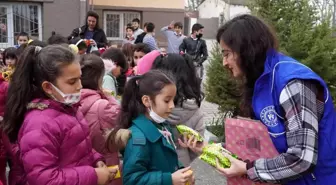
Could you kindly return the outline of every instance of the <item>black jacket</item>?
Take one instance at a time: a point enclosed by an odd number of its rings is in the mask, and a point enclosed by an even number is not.
[[[208,54],[207,47],[205,40],[201,39],[198,39],[196,40],[191,37],[186,37],[188,38],[185,38],[179,48],[179,50],[192,56],[194,62],[198,63],[200,65],[208,58]]]
[[[146,32],[142,32],[144,33],[139,34],[136,39],[134,43],[135,44],[139,43],[143,43],[143,40],[147,33]]]
[[[97,44],[98,48],[101,48],[106,46],[107,44],[107,39],[105,33],[102,29],[99,28],[94,30],[93,39]],[[85,34],[88,29],[88,27],[86,25],[79,28],[75,28],[72,32],[70,36],[69,35],[68,40],[70,40],[79,36],[80,38],[85,39]]]

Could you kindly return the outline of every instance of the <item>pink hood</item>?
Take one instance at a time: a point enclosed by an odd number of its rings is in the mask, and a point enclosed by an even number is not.
[[[136,74],[138,75],[142,75],[149,71],[150,71],[155,60],[160,54],[160,51],[156,50],[154,50],[147,54],[142,58],[138,61]]]

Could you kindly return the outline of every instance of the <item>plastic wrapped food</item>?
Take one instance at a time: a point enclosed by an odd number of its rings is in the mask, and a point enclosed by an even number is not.
[[[184,125],[178,125],[176,126],[178,131],[179,131],[179,133],[183,134],[187,134],[187,136],[188,138],[192,136],[195,136],[197,140],[197,141],[202,142],[203,142],[204,139],[203,138],[198,132],[192,129],[191,128]]]
[[[209,164],[215,167],[217,166],[216,163],[216,158],[218,158],[219,166],[223,168],[228,168],[232,165],[231,164],[230,160],[226,157],[225,157],[223,153],[228,153],[226,154],[230,155],[235,158],[239,158],[234,154],[222,147],[221,144],[210,144],[206,146],[203,149],[202,153],[199,158]]]
[[[219,165],[220,167],[225,168],[229,168],[231,165],[231,163],[229,159],[223,155],[223,154],[218,148],[214,147],[210,147],[206,149],[205,149],[201,155],[200,154],[200,159],[211,165],[215,167],[217,166],[216,163],[216,158],[218,159]]]

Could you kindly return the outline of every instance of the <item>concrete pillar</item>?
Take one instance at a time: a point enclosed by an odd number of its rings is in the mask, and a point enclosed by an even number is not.
[[[80,22],[79,25],[83,25],[84,24],[86,20],[84,19],[86,19],[87,7],[87,0],[79,0],[80,2],[80,20],[79,18]]]

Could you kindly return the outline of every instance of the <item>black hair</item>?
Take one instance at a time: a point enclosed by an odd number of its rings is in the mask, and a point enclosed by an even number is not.
[[[87,55],[82,55],[80,61],[82,74],[81,79],[81,81],[83,88],[94,90],[101,90],[100,87],[101,83],[100,81],[105,73],[104,64],[103,60],[100,57],[93,54],[85,54]]]
[[[139,18],[135,18],[131,21],[134,22],[138,22],[136,23],[140,24],[140,19]]]
[[[11,142],[15,142],[17,139],[19,131],[24,120],[24,116],[27,111],[27,104],[35,98],[47,98],[42,88],[42,84],[45,80],[54,84],[57,78],[61,73],[62,68],[76,61],[75,55],[68,49],[64,47],[55,45],[52,45],[40,50],[40,47],[28,46],[20,58],[12,76],[11,83],[8,90],[3,125],[3,130],[8,136]]]
[[[119,147],[120,143],[115,143],[115,135],[119,129],[128,129],[132,124],[132,120],[143,114],[147,113],[147,108],[143,105],[142,101],[142,97],[146,95],[153,101],[158,94],[160,94],[161,90],[166,86],[171,84],[175,84],[174,78],[168,73],[163,72],[158,70],[152,70],[141,76],[136,76],[131,78],[126,85],[124,94],[123,95],[121,103],[121,111],[119,117],[119,121],[117,126],[109,135],[107,139],[107,146],[110,151],[112,151]]]
[[[174,102],[178,105],[182,105],[183,101],[189,99],[194,99],[199,107],[203,99],[203,95],[201,91],[201,80],[196,76],[195,69],[192,59],[187,55],[169,54],[165,56],[161,55],[156,58],[153,64],[152,69],[163,70],[171,72],[176,80],[177,93]]]
[[[133,31],[134,31],[134,28],[130,26],[127,26],[125,30],[127,31],[129,29]]]
[[[128,27],[132,27],[132,24],[133,23],[129,23],[125,26]],[[133,29],[134,28],[132,28],[132,29]]]
[[[139,44],[135,44],[134,47],[134,52],[142,52],[146,54],[150,52],[151,52],[151,50],[147,44],[141,43],[137,43]]]
[[[174,28],[178,28],[182,29],[183,27],[183,26],[182,22],[178,22],[174,23]]]
[[[21,58],[20,57],[26,48],[27,48],[28,44],[22,44],[17,48],[16,52],[17,58]]]
[[[27,37],[28,41],[30,39],[29,34],[25,32],[20,32],[17,37],[18,40],[20,36]]]
[[[47,43],[44,42],[39,40],[34,40],[27,45],[29,46],[37,46],[42,47],[42,48],[47,46]]]
[[[204,26],[198,23],[195,23],[192,27],[192,33],[194,33],[204,28]]]
[[[101,58],[105,59],[109,59],[113,61],[116,65],[121,67],[123,70],[127,70],[127,63],[126,58],[122,51],[120,49],[116,48],[108,48],[101,56]]]
[[[47,41],[48,45],[57,44],[68,44],[68,39],[65,37],[59,34],[55,34],[53,35],[50,37],[49,37]]]
[[[148,33],[154,32],[155,27],[154,23],[150,22],[146,25],[146,29]]]
[[[79,50],[82,50],[85,49],[85,51],[88,47],[84,39],[79,38],[81,37],[77,37],[73,39],[70,41],[70,43],[75,45],[77,46]]]
[[[99,57],[101,56],[101,54],[99,50],[95,50],[90,53],[91,54],[95,55]]]
[[[10,47],[6,49],[5,49],[3,53],[3,62],[2,60],[4,66],[8,65],[6,63],[6,59],[15,59],[17,64],[18,60],[17,62],[18,59],[17,54],[17,49],[14,47]]]
[[[127,43],[123,45],[122,48],[123,49],[121,49],[125,56],[127,61],[130,62],[131,62],[131,67],[134,67],[134,63],[133,59],[134,51],[133,53],[134,47],[134,45],[130,43]]]
[[[92,11],[88,11],[87,13],[85,25],[88,26],[88,25],[87,21],[88,17],[94,17],[96,20],[96,24],[95,29],[99,29],[100,28],[99,23],[99,16],[96,12]]]
[[[144,24],[144,28],[147,27],[147,26],[149,22],[145,22]]]
[[[277,40],[275,35],[270,27],[266,25],[263,21],[258,18],[254,16],[245,14],[236,17],[229,21],[221,27],[219,29],[216,37],[218,42],[224,42],[233,52],[233,53],[237,54],[238,60],[237,62],[245,77],[244,78],[243,97],[240,108],[242,116],[249,116],[253,115],[252,106],[252,98],[255,84],[256,80],[260,77],[264,70],[264,65],[266,58],[267,52],[272,49],[276,50],[278,46]]]

